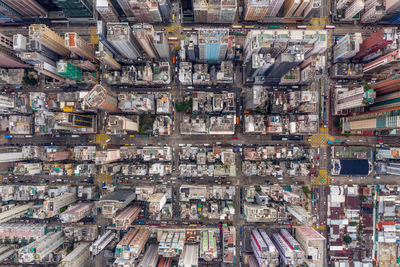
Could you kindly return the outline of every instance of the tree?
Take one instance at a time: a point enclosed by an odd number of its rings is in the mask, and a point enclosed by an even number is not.
[[[261,114],[266,114],[269,112],[267,110],[259,107],[256,108],[256,113]]]
[[[310,194],[311,192],[308,186],[303,186],[302,189],[303,189],[303,193],[306,195]]]
[[[140,115],[139,124],[139,132],[140,134],[144,134],[150,131],[152,131],[153,127],[154,118],[152,115],[148,114],[142,114]]]
[[[365,91],[372,89],[370,88],[372,87],[368,84],[367,84],[363,85],[364,92]]]
[[[363,98],[362,103],[364,106],[368,106],[370,103],[368,100],[364,99]]]
[[[350,244],[352,242],[352,238],[349,236],[347,235],[343,237],[343,241],[347,244]]]
[[[350,222],[349,225],[352,226],[356,226],[357,224],[357,222]]]
[[[336,127],[340,128],[342,125],[340,118],[335,118],[333,122],[333,125]]]
[[[362,232],[363,230],[363,226],[360,222],[359,227],[359,232]]]
[[[362,195],[358,198],[360,198],[360,201],[364,202],[367,198],[366,196]]]
[[[175,108],[177,112],[182,112],[189,113],[191,111],[192,105],[192,99],[190,99],[185,101],[177,101],[175,104]]]
[[[38,84],[38,76],[36,71],[31,71],[25,70],[23,80],[23,84],[26,85],[33,85],[33,86]]]

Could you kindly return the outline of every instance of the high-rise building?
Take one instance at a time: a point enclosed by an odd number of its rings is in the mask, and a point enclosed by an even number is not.
[[[114,115],[110,115],[109,117],[108,115],[108,120],[107,131],[111,132],[113,134],[127,134],[127,132],[138,132],[139,130],[139,117],[134,115],[129,117]]]
[[[337,0],[336,7],[339,11],[340,10],[343,9],[347,6],[350,1],[351,0],[339,0],[338,2]]]
[[[343,133],[347,132],[355,134],[362,134],[365,132],[377,131],[381,134],[387,135],[390,130],[390,133],[398,133],[400,129],[400,110],[399,105],[397,102],[394,107],[385,108],[384,106],[372,111],[359,114],[343,118],[342,129]],[[398,98],[395,100],[399,101],[400,99]]]
[[[194,19],[196,23],[207,23],[208,4],[206,1],[196,0],[198,1],[193,1],[193,7]]]
[[[123,210],[115,217],[113,219],[113,223],[118,230],[124,229],[125,231],[130,226],[132,222],[136,219],[141,211],[141,208],[138,206],[130,206],[128,207],[127,207]]]
[[[223,61],[226,57],[229,44],[229,30],[225,28],[217,28],[210,29],[206,28],[202,28],[198,30],[198,34],[199,60],[206,63],[217,62]]]
[[[40,53],[42,55],[50,59],[55,62],[56,61],[60,59],[60,55],[49,48],[40,41],[36,39],[33,39],[29,38],[29,43],[27,46],[28,49],[34,52]]]
[[[123,237],[116,247],[115,256],[117,258],[127,259],[140,257],[139,256],[143,249],[149,237],[150,233],[148,229],[139,229],[141,230],[131,228]]]
[[[263,108],[267,108],[268,104],[268,93],[264,87],[259,85],[257,85],[250,88],[246,90],[244,100],[243,99],[244,104],[244,108],[248,110],[254,110],[258,107]]]
[[[76,33],[72,33],[70,32],[65,34],[65,46],[71,51],[77,55],[78,55],[84,59],[87,59],[93,61],[94,59],[94,50],[93,46],[88,43],[80,36]]]
[[[67,16],[73,18],[79,18],[92,17],[93,15],[93,2],[90,0],[67,0],[69,1],[63,0],[52,0],[54,4],[58,6],[65,14]]]
[[[360,45],[362,42],[362,37],[361,33],[354,33],[352,34],[348,33],[343,37],[339,40],[333,48],[333,52],[334,62],[339,62],[343,60],[352,58],[354,56],[358,53],[360,49]]]
[[[155,59],[153,58],[158,58],[158,55],[156,50],[153,44],[154,29],[152,25],[148,24],[134,24],[133,29],[134,35],[136,39],[141,46],[141,47],[146,53],[150,58]]]
[[[282,77],[283,76],[292,69],[301,63],[304,59],[304,55],[301,50],[296,53],[284,53],[279,55],[272,66],[267,72],[265,76],[266,81],[272,83],[279,83]]]
[[[157,193],[150,195],[148,199],[149,205],[149,210],[150,214],[157,214],[161,211],[165,204],[167,200],[166,195],[163,193]]]
[[[232,23],[235,21],[237,10],[237,1],[235,0],[221,0],[220,15],[219,23]]]
[[[288,0],[285,2],[284,9],[284,16],[287,17],[292,17],[294,13],[300,4],[301,0]]]
[[[260,53],[261,54],[254,53],[251,58],[251,62],[247,63],[246,68],[246,76],[251,79],[255,79],[257,75],[258,76],[264,76],[265,74],[273,64],[275,60],[276,59],[272,58],[270,54],[266,54]]]
[[[0,163],[15,162],[24,160],[24,157],[22,152],[1,151],[0,154]],[[5,108],[11,108],[15,106],[14,103],[10,102],[10,99],[6,98],[2,95],[1,97],[0,95],[0,106],[2,109]]]
[[[370,111],[374,111],[387,110],[398,107],[400,102],[400,77],[395,76],[387,79],[371,85],[371,86],[375,91],[377,96],[374,103],[368,107]]]
[[[116,212],[121,209],[124,208],[135,199],[136,195],[132,190],[123,189],[119,189],[112,192],[106,195],[102,198],[96,203],[96,207],[102,208],[101,209],[102,215],[108,218],[112,218],[114,217]]]
[[[106,51],[104,50],[103,46],[99,44],[99,51],[96,51],[96,59],[98,60],[105,66],[109,69],[113,70],[117,70],[121,69],[121,65]]]
[[[301,226],[297,226],[294,228],[295,234],[295,238],[299,243],[305,254],[305,263],[309,266],[324,266],[324,250],[326,246],[326,241],[325,237],[321,235],[318,231],[311,227]]]
[[[391,14],[399,12],[400,8],[400,2],[396,0],[387,0],[385,1],[386,7],[386,12],[387,14]]]
[[[158,267],[167,267],[171,266],[172,262],[172,258],[162,257],[161,255],[160,260],[157,266]],[[179,267],[181,267],[180,265]]]
[[[163,22],[170,23],[168,22],[172,22],[172,6],[170,0],[156,0],[158,1],[159,9],[160,10]]]
[[[78,127],[80,129],[85,129],[85,133],[91,133],[96,132],[96,116],[91,114],[81,114],[62,112],[59,112],[55,113],[54,117],[57,123],[58,129],[64,129],[69,130],[73,129],[73,130],[77,131]]]
[[[102,85],[98,84],[93,87],[93,88],[84,98],[85,102],[89,105],[88,106],[111,112],[115,112],[119,110],[118,107],[118,98],[116,94],[112,91]]]
[[[214,232],[209,230],[206,230],[202,232],[200,242],[200,254],[199,256],[207,261],[210,261],[216,258],[217,258],[218,252],[218,248],[216,242],[216,237],[214,236]]]
[[[216,0],[211,0],[213,1],[208,1],[207,14],[207,22],[218,21],[220,20],[220,11],[221,13],[220,6],[220,1]]]
[[[285,1],[286,0],[270,0],[270,2],[266,15],[268,17],[276,17],[281,8]]]
[[[158,6],[158,2],[154,0],[130,0],[129,2],[131,6],[133,13],[135,17],[139,22],[150,23],[157,23],[162,22],[162,18],[161,13]]]
[[[65,211],[59,215],[60,220],[64,223],[67,223],[76,222],[82,219],[87,216],[91,215],[93,210],[93,206],[94,206],[93,202],[81,202],[80,204],[74,205],[70,207]]]
[[[376,96],[376,94],[373,89],[366,90],[365,91],[363,87],[360,87],[350,90],[347,88],[337,88],[334,94],[334,115],[345,115],[348,111],[363,107],[373,103]]]
[[[65,193],[55,197],[46,199],[43,203],[43,211],[45,215],[45,217],[51,217],[55,216],[59,214],[61,208],[65,207],[76,201],[76,194],[74,193]]]
[[[260,267],[260,266],[255,256],[254,255],[250,255],[248,258],[248,261],[247,259],[249,267]]]
[[[260,0],[246,0],[245,3],[245,10],[244,19],[250,21],[262,21],[267,14],[268,9],[269,11],[270,1]],[[272,2],[277,2],[273,0],[272,0]]]
[[[355,19],[353,17],[357,15],[358,13],[364,9],[364,0],[355,0],[346,8],[345,12],[345,16],[344,20],[351,20]]]
[[[253,250],[256,259],[260,266],[274,266],[279,264],[279,255],[278,251],[270,238],[264,230],[260,229],[253,229],[251,233],[251,246]]]
[[[302,0],[299,6],[296,10],[293,16],[296,17],[301,17],[303,13],[303,12],[309,5],[311,1],[312,0]]]
[[[273,240],[276,247],[282,260],[285,265],[292,265],[296,266],[304,263],[304,251],[300,248],[300,244],[294,239],[286,229],[281,229],[279,233],[273,233]]]
[[[397,32],[397,28],[382,28],[375,33],[371,34],[368,38],[364,39],[360,46],[360,51],[355,55],[354,60],[361,60],[367,56],[372,54],[378,51],[379,50],[384,48],[390,44],[395,40],[398,38]]]
[[[13,39],[8,37],[1,33],[0,34],[0,46],[2,46],[8,49],[13,49]]]
[[[301,48],[306,58],[313,56],[322,52],[327,49],[327,38],[326,31],[314,31],[310,30],[304,35],[304,31],[298,30],[253,30],[248,33],[243,49],[244,59],[245,63],[249,62],[253,53],[269,53],[274,59],[283,53],[298,53],[296,52],[290,52],[290,50]],[[292,45],[296,43],[296,47]]]
[[[82,70],[71,63],[64,60],[62,60],[57,62],[57,73],[73,81],[81,81],[82,77]]]
[[[0,223],[3,224],[3,223],[22,216],[26,216],[27,212],[33,205],[33,203],[29,203],[27,204],[10,207],[9,209],[5,210],[2,211],[0,215]]]
[[[216,0],[210,1],[198,0],[193,1],[194,18],[196,23],[232,23],[235,21],[237,8],[237,4],[236,0]]]
[[[135,60],[142,56],[142,50],[140,45],[136,39],[131,28],[128,23],[107,23],[107,39],[120,54],[126,58]]]
[[[365,2],[364,11],[362,15],[361,16],[361,22],[364,23],[373,23],[378,21],[386,15],[386,9],[385,4],[383,0],[366,0]]]
[[[187,266],[193,267],[197,267],[198,265],[199,250],[199,246],[197,245],[185,245],[179,259],[178,267],[189,267]]]
[[[158,234],[159,246],[159,254],[165,257],[174,257],[179,255],[183,251],[185,239],[185,232],[183,231],[164,231],[160,234],[162,235]]]
[[[187,60],[192,62],[196,61],[196,57],[198,57],[198,35],[193,33],[188,33],[184,39],[185,40],[181,40],[181,47],[185,49],[185,54],[186,56],[182,59],[185,60],[187,56]]]
[[[169,59],[170,57],[170,50],[168,42],[164,31],[155,31],[154,33],[153,44],[157,52],[160,59]]]
[[[5,3],[7,5],[16,11],[24,17],[28,18],[33,17],[47,17],[48,12],[38,3],[34,0],[2,0],[1,2]]]
[[[386,54],[366,64],[364,64],[363,71],[365,73],[370,73],[375,72],[373,73],[381,72],[386,69],[390,68],[392,66],[398,66],[398,65],[400,58],[400,49],[393,51]]]
[[[45,232],[46,224],[36,224],[16,223],[1,223],[0,226],[0,238],[3,240],[9,239],[10,240],[24,240],[31,241],[36,240],[40,238],[45,235]]]
[[[0,2],[0,15],[2,15],[0,18],[0,22],[8,22],[13,21],[17,22],[22,21],[22,17],[21,14],[20,14],[6,4],[1,1]]]
[[[0,46],[0,67],[11,68],[26,68],[30,66],[23,63],[15,54],[13,51],[2,46]]]
[[[48,48],[54,52],[62,56],[69,56],[70,52],[65,46],[65,42],[63,38],[59,35],[43,24],[33,24],[29,26],[29,35],[30,41],[35,40],[39,42],[42,45]]]
[[[311,0],[309,4],[304,11],[303,17],[303,21],[307,21],[306,22],[310,21],[310,19],[317,17],[321,6],[321,0]]]
[[[89,249],[90,243],[81,243],[76,246],[72,252],[71,252],[65,257],[60,261],[60,266],[66,267],[69,266],[86,266],[90,265],[90,251]]]
[[[223,240],[222,244],[223,250],[223,261],[224,263],[228,263],[235,264],[237,260],[236,255],[236,230],[235,226],[223,226],[222,228],[223,236],[222,240]]]
[[[107,24],[102,21],[103,20],[98,20],[97,23],[97,31],[96,33],[98,37],[99,42],[99,50],[103,50],[104,49],[100,49],[100,45],[103,48],[107,49],[108,52],[112,54],[110,55],[113,56],[119,54],[118,52],[107,38]]]
[[[42,74],[56,80],[63,82],[65,81],[65,78],[57,72],[57,67],[55,63],[54,64],[45,62],[40,62],[34,66],[34,69],[40,74]]]
[[[118,14],[114,7],[110,1],[111,0],[97,0],[96,3],[96,8],[97,12],[101,15],[102,19],[107,23],[108,22],[117,22],[119,21]]]
[[[15,34],[17,35],[13,35],[13,50],[20,52],[28,50],[27,49],[28,40],[27,37],[26,37],[21,34]]]
[[[90,250],[91,254],[96,256],[97,255],[114,239],[115,235],[115,233],[111,230],[106,231],[103,235],[99,236],[97,240],[91,245]]]
[[[400,76],[393,76],[395,77],[391,77],[385,80],[380,81],[371,85],[371,88],[376,92],[377,96],[385,95],[386,94],[395,92],[400,90]]]
[[[23,264],[32,263],[36,261],[41,261],[55,250],[65,242],[65,238],[62,231],[56,232],[50,232],[31,243],[26,246],[21,247],[17,252],[18,258],[18,262]]]
[[[124,13],[125,13],[126,17],[133,17],[133,13],[130,3],[129,5],[129,0],[116,0],[118,4],[121,8]]]
[[[45,62],[54,66],[56,65],[55,61],[45,56],[38,52],[22,52],[19,56],[23,61],[32,65],[40,64],[44,62]]]
[[[156,266],[158,261],[158,248],[156,244],[151,244],[147,249],[143,256],[142,260],[139,263],[138,267],[141,267]]]
[[[14,48],[13,39],[10,38],[0,33],[0,59],[2,59],[0,63],[1,68],[2,67],[10,68],[17,67],[15,68],[24,67],[29,67],[23,63],[23,62],[19,60],[15,53],[13,49]]]

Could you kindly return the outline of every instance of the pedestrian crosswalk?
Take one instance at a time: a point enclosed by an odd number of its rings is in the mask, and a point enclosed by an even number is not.
[[[96,139],[95,143],[101,146],[105,146],[107,145],[107,141],[110,137],[110,136],[106,134],[101,130],[100,129],[100,133],[96,135]]]
[[[309,144],[313,147],[326,147],[328,146],[327,142],[329,141],[333,141],[333,138],[329,135],[328,130],[327,128],[321,128],[320,131],[320,133],[313,135],[309,137]]]
[[[166,34],[167,38],[172,37],[176,37],[179,39],[175,40],[168,40],[169,43],[173,44],[175,49],[178,50],[180,49],[180,41],[182,38],[183,40],[185,36],[181,34],[182,30],[181,26],[172,26],[170,27],[166,27]]]
[[[327,128],[321,128],[319,133],[311,136],[310,137],[308,141],[311,146],[314,147],[321,147],[323,148],[328,147],[328,143],[329,141],[333,141],[333,137],[329,135],[328,130]],[[311,177],[311,184],[314,185],[326,185],[330,184],[330,178],[326,169],[320,169],[317,175]],[[320,157],[322,158],[320,159],[325,158],[328,156],[325,154]]]
[[[112,182],[112,176],[108,174],[102,173],[101,173],[97,175],[96,174],[97,182],[102,183],[111,184]]]
[[[320,169],[317,176],[312,176],[311,179],[311,184],[314,185],[329,185],[330,183],[330,178],[327,173],[327,170],[321,169]]]

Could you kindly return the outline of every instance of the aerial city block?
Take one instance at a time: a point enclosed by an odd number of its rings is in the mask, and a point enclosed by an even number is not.
[[[400,263],[400,0],[0,0],[0,266],[121,267],[397,267]]]

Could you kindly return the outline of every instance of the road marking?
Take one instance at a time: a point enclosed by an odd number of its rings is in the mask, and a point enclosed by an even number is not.
[[[101,129],[99,134],[96,134],[96,138],[95,143],[101,146],[107,146],[107,142],[106,142],[109,138],[110,140],[110,135],[106,134],[105,134]]]

